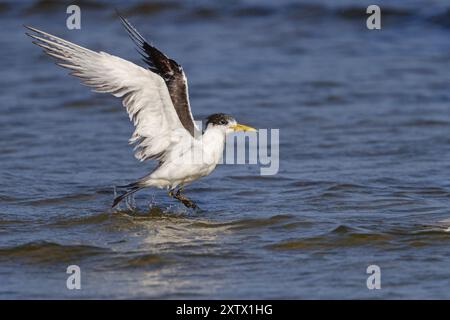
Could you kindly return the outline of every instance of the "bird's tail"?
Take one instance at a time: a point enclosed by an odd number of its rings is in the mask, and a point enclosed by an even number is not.
[[[129,196],[142,189],[146,186],[142,185],[142,184],[143,183],[137,182],[127,185],[123,186],[117,186],[117,188],[123,188],[125,189],[123,193],[115,198],[113,202],[112,208],[116,207],[121,201]]]

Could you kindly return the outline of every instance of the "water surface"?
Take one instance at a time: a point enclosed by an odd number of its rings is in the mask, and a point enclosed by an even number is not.
[[[382,31],[370,31],[366,29],[365,1],[276,1],[179,1],[79,2],[82,12],[82,30],[67,31],[64,1],[4,2],[0,7],[1,70],[0,167],[0,298],[235,298],[450,298],[449,244],[450,164],[450,54],[449,31],[450,7],[443,1],[424,2],[382,1]],[[102,50],[139,63],[139,57],[115,15],[114,7],[121,9],[147,38],[185,67],[190,83],[191,105],[197,119],[222,110],[257,128],[280,128],[280,170],[276,176],[260,176],[258,165],[221,166],[210,176],[187,188],[187,194],[199,203],[202,212],[192,212],[169,199],[164,191],[147,190],[136,195],[136,209],[110,210],[114,185],[125,184],[146,174],[155,164],[136,162],[127,141],[133,129],[118,99],[92,93],[53,64],[24,34],[23,23],[35,26],[95,50]],[[82,290],[66,290],[66,268],[73,263],[82,269]],[[366,268],[375,263],[382,271],[382,290],[368,290]]]

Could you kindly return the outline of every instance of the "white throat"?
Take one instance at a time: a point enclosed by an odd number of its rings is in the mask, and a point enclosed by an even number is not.
[[[204,133],[202,137],[203,155],[203,161],[207,163],[214,164],[218,164],[222,156],[225,144],[226,132],[223,128],[211,126],[208,126]]]

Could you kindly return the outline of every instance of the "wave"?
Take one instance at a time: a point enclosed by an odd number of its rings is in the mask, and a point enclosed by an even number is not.
[[[149,2],[141,3],[137,4],[125,9],[120,10],[122,14],[126,16],[143,15],[148,16],[158,14],[167,11],[181,8],[183,4],[172,1],[160,1],[158,2]]]
[[[386,250],[404,248],[409,246],[413,247],[434,246],[437,240],[443,244],[449,245],[450,237],[448,225],[437,225],[411,226],[396,228],[383,232],[361,228],[353,227],[346,225],[340,225],[327,232],[318,236],[295,239],[285,240],[266,246],[266,249],[278,251],[307,250],[330,250],[349,247],[377,247]]]
[[[132,267],[137,267],[153,265],[160,265],[165,264],[169,261],[167,259],[160,255],[154,254],[144,254],[136,257],[132,258],[127,261],[127,266]]]
[[[71,195],[60,196],[62,197],[49,198],[34,200],[23,202],[22,203],[22,204],[34,206],[47,206],[52,205],[61,204],[69,202],[76,202],[84,200],[87,200],[95,198],[95,195],[91,194],[69,194]]]
[[[275,215],[271,217],[267,218],[243,219],[226,222],[200,221],[195,221],[189,226],[195,228],[203,228],[207,229],[214,228],[220,228],[230,230],[241,230],[246,229],[263,228],[283,224],[289,221],[290,223],[294,216],[286,214],[281,214],[279,215]]]
[[[95,246],[83,245],[65,245],[52,242],[42,241],[37,241],[10,247],[0,248],[0,261],[9,262],[18,260],[33,263],[42,263],[47,264],[72,262],[79,259],[104,254],[110,252],[111,250]]]
[[[122,14],[129,16],[152,16],[169,12],[173,12],[181,18],[187,18],[191,21],[216,18],[265,18],[271,16],[277,16],[296,21],[308,21],[322,19],[340,19],[350,21],[356,21],[365,20],[367,16],[366,11],[367,5],[355,5],[351,4],[337,5],[330,5],[318,2],[295,3],[294,1],[285,1],[276,5],[268,1],[262,1],[257,4],[248,4],[240,1],[230,3],[198,1],[196,2],[176,0],[168,1],[131,1],[127,4],[114,1],[79,0],[75,3],[82,8],[109,11],[115,17],[115,8],[119,8]],[[450,9],[441,5],[432,7],[418,4],[414,7],[399,4],[391,5],[386,3],[381,5],[382,15],[392,23],[402,22],[406,19],[419,20],[436,24],[446,28],[450,27],[449,19]],[[48,0],[38,0],[27,6],[21,5],[23,13],[28,15],[59,11],[72,3],[72,1]],[[13,7],[9,4],[2,4],[0,8],[0,13],[8,11]]]
[[[74,1],[66,0],[36,0],[29,6],[24,9],[24,14],[32,14],[44,12],[59,11],[61,10],[61,6],[65,8],[74,3]],[[81,8],[96,9],[100,9],[105,8],[108,6],[105,2],[92,0],[77,0],[75,4]]]
[[[447,9],[447,10],[441,13],[435,15],[430,18],[430,21],[439,25],[446,28],[450,28],[450,8]]]

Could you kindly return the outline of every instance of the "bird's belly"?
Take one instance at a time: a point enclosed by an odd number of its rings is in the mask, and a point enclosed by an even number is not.
[[[195,180],[208,175],[215,169],[216,165],[214,164],[207,164],[209,165],[203,164],[198,164],[196,165],[186,166],[186,170],[184,170],[182,175],[179,177],[184,179]]]
[[[174,184],[188,183],[196,180],[202,177],[209,175],[215,168],[217,164],[206,164],[182,164],[163,166],[153,173],[152,176],[153,179],[162,179],[170,181]]]

